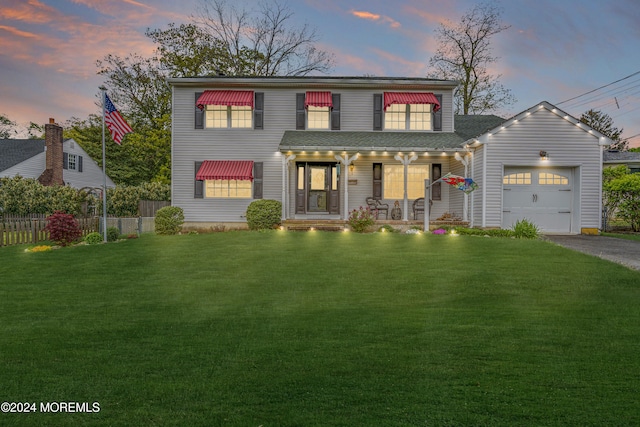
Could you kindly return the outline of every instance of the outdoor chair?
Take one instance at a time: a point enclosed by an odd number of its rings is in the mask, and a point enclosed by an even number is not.
[[[413,216],[414,220],[418,220],[418,215],[422,214],[422,215],[424,219],[424,212],[425,214],[424,207],[424,198],[419,198],[413,201]],[[430,207],[433,203],[430,199]]]
[[[372,197],[367,197],[366,200],[368,206],[374,213],[376,219],[378,219],[379,212],[383,211],[385,214],[385,219],[388,219],[388,214],[389,206],[388,204],[384,204],[377,200]]]

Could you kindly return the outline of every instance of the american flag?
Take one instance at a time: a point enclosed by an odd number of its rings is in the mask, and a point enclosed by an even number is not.
[[[134,132],[133,130],[121,115],[109,98],[105,92],[105,122],[113,139],[117,144],[121,144],[121,141],[125,134]]]

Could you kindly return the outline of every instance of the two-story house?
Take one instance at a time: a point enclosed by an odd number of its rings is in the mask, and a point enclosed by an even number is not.
[[[476,227],[510,227],[517,219],[528,218],[546,232],[587,233],[600,228],[602,150],[612,141],[545,101],[507,120],[492,115],[454,116],[453,98],[458,82],[420,78],[336,77],[213,77],[169,79],[173,89],[172,166],[172,203],[185,211],[185,228],[205,228],[222,224],[228,227],[244,227],[246,209],[253,199],[266,198],[283,202],[282,220],[297,218],[346,219],[351,211],[365,205],[368,197],[390,206],[399,203],[402,221],[414,221],[413,201],[425,195],[425,178],[432,182],[448,173],[472,178],[480,188],[468,195],[441,182],[431,187],[430,220],[445,216],[460,217]]]

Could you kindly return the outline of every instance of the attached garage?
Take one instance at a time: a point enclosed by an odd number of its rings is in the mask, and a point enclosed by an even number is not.
[[[510,228],[519,220],[527,219],[535,224],[544,232],[568,233],[572,231],[572,224],[574,220],[574,172],[572,168],[505,167],[503,178],[503,205],[502,228]]]
[[[543,232],[549,233],[594,234],[601,228],[602,198],[602,164],[603,148],[613,143],[610,139],[556,107],[546,102],[542,102],[467,141],[472,154],[471,173],[480,188],[471,194],[472,226],[511,229],[516,221],[526,219],[533,223]]]

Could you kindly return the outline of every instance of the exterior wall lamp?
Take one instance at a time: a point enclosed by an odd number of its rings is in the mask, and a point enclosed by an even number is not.
[[[549,157],[547,151],[540,151],[539,154],[541,158],[541,160],[548,160]]]
[[[352,173],[353,173],[355,166],[356,165],[352,162],[349,166],[349,172]]]

